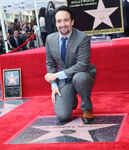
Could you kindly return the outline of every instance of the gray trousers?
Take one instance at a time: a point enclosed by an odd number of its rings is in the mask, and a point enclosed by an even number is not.
[[[92,78],[89,72],[80,72],[75,74],[74,75],[71,83],[67,83],[62,87],[59,86],[59,90],[60,90],[62,96],[56,95],[56,103],[54,104],[54,108],[56,116],[57,117],[59,121],[63,121],[67,120],[71,117],[73,109],[74,102],[77,100],[77,96],[76,98],[77,92],[80,95],[81,99],[81,108],[83,112],[86,110],[92,110],[92,103],[90,98],[91,96],[91,92],[94,81],[93,76]]]

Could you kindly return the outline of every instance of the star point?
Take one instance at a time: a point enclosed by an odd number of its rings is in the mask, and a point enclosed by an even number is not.
[[[110,15],[118,9],[118,7],[107,8],[106,9],[102,0],[99,0],[97,9],[91,10],[87,10],[83,11],[94,17],[96,19],[94,20],[93,29],[94,29],[100,25],[102,23],[104,23],[109,26],[113,28],[113,25],[110,18]]]

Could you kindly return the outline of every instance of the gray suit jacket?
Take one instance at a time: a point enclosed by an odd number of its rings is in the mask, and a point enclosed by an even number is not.
[[[91,77],[95,77],[96,71],[96,69],[94,65],[93,65],[89,62],[90,52],[90,37],[85,33],[74,28],[72,29],[72,33],[68,41],[68,43],[66,53],[66,58],[65,65],[61,58],[59,47],[59,34],[58,32],[48,35],[46,42],[46,61],[47,71],[50,73],[56,73],[57,71],[57,64],[58,66],[58,71],[64,71],[68,78],[72,78],[73,75],[78,72],[84,72],[89,71],[89,73],[93,76]]]

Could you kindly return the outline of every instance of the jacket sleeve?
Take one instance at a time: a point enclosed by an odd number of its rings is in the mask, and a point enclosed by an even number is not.
[[[47,72],[50,73],[56,73],[57,71],[57,64],[53,57],[52,56],[49,50],[49,44],[47,39],[46,41],[46,62]],[[52,86],[52,83],[57,83],[57,80],[56,80],[52,82],[51,83]]]
[[[57,71],[57,64],[50,52],[49,49],[48,39],[47,41],[46,39],[46,62],[47,72],[50,73],[56,73]]]

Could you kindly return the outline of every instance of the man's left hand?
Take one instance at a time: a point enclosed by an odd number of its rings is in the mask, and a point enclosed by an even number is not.
[[[51,82],[57,79],[59,77],[54,73],[48,73],[45,75],[45,79],[47,82]]]

